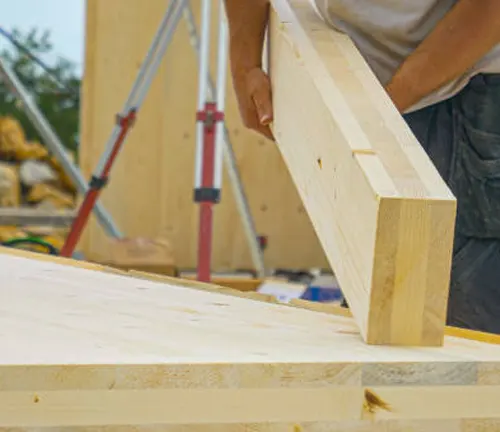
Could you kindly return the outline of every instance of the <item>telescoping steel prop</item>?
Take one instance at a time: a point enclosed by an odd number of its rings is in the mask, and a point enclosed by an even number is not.
[[[211,260],[213,221],[213,206],[220,201],[222,176],[222,144],[224,128],[224,117],[227,53],[227,28],[224,5],[222,0],[220,0],[219,9],[220,16],[219,25],[216,96],[216,103],[209,99],[209,64],[211,0],[202,0],[202,9],[201,36],[199,67],[199,87],[197,111],[197,128],[194,199],[200,204],[198,248],[198,280],[208,282],[211,275]]]
[[[130,93],[122,111],[117,117],[116,124],[106,145],[105,150],[90,181],[88,190],[79,209],[60,254],[65,257],[71,257],[88,219],[101,192],[107,183],[114,162],[119,153],[131,127],[136,119],[137,114],[146,96],[151,83],[159,67],[182,14],[185,0],[172,0],[169,4],[166,14],[156,34],[152,44],[142,64]]]
[[[256,230],[254,222],[239,172],[229,133],[227,126],[224,121],[221,140],[226,171],[232,187],[237,208],[239,212],[248,243],[250,253],[255,269],[257,277],[264,278],[266,274],[263,252]],[[198,61],[200,61],[200,38],[196,27],[193,13],[189,2],[186,2],[186,6],[184,10],[184,14],[189,33],[191,43],[197,55]],[[214,83],[209,73],[207,90],[209,99],[215,98],[216,91]]]

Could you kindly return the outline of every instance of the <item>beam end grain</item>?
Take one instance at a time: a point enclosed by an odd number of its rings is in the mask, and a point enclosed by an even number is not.
[[[443,344],[456,208],[456,200],[414,136],[350,40],[326,26],[315,13],[308,0],[272,0],[270,28],[270,76],[273,90],[274,116],[273,130],[279,147],[330,263],[338,278],[365,341],[372,344],[434,346]]]
[[[374,344],[415,345],[438,346],[442,345],[446,318],[451,260],[449,245],[453,242],[455,202],[437,200],[431,201],[423,199],[382,198],[379,205],[375,247],[368,323],[365,333],[367,341]]]

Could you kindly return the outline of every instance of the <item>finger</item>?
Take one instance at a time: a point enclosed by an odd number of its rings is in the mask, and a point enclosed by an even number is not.
[[[248,105],[242,110],[242,117],[245,127],[258,131],[262,125],[259,120],[258,114],[256,110],[255,105],[253,101],[249,101]]]
[[[271,94],[269,88],[265,87],[263,88],[259,88],[254,94],[252,98],[256,108],[257,114],[260,124],[266,126],[270,124],[273,119],[273,115],[271,98]]]
[[[261,75],[257,83],[253,86],[252,99],[256,109],[259,121],[262,125],[267,126],[272,122],[273,118],[272,100],[271,89],[268,79],[265,75]]]

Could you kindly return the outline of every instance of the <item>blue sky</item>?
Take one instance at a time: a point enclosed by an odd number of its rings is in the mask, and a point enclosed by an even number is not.
[[[15,27],[24,32],[30,31],[33,27],[50,30],[52,35],[51,39],[54,46],[54,55],[58,55],[66,58],[77,64],[79,73],[81,73],[83,66],[84,40],[85,10],[85,0],[12,0],[3,6],[0,16],[0,26],[9,32]],[[5,38],[0,36],[0,48],[6,47],[9,43]],[[54,61],[54,57],[43,57],[43,61],[50,65]]]

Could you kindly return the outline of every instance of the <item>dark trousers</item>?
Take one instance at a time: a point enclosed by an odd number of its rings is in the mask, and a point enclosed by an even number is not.
[[[458,206],[448,311],[448,325],[500,334],[500,74],[483,74],[473,78],[466,88],[453,98],[406,115],[405,119],[456,197]]]

